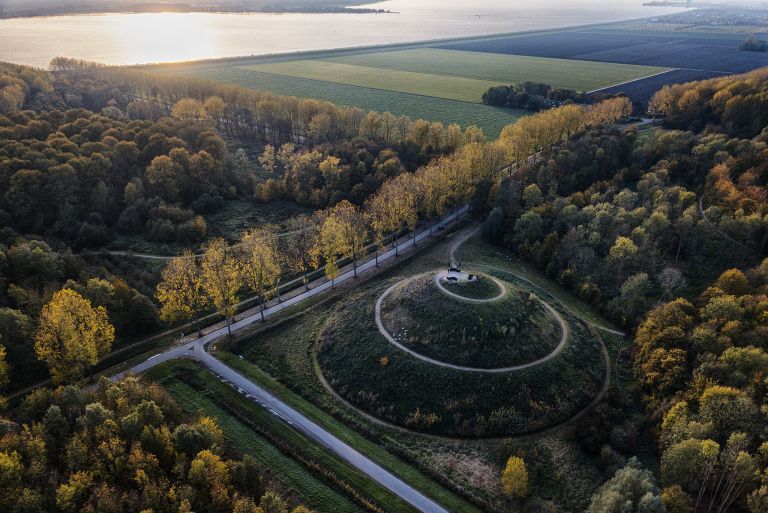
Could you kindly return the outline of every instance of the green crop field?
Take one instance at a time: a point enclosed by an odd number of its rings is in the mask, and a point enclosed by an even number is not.
[[[663,72],[665,68],[656,67],[429,48],[399,49],[364,52],[330,51],[304,58],[297,56],[272,56],[178,64],[148,68],[153,71],[203,78],[285,95],[329,101],[337,104],[356,107],[446,123],[456,123],[462,126],[479,125],[491,139],[497,137],[503,127],[525,115],[524,111],[486,106],[481,103],[482,94],[491,86],[528,81],[548,83],[558,87],[589,91]]]
[[[167,68],[156,68],[160,71],[217,81],[250,88],[266,90],[277,94],[329,101],[339,105],[354,106],[367,110],[388,111],[394,114],[408,116],[413,119],[424,119],[446,123],[456,123],[462,126],[474,124],[482,128],[488,137],[496,138],[503,127],[514,122],[525,114],[523,111],[486,106],[481,104],[437,98],[364,87],[264,73],[243,69],[243,61],[239,61],[237,66],[226,66],[211,63],[178,65]]]
[[[371,88],[475,103],[480,103],[483,92],[498,84],[494,82],[463,77],[447,76],[345,64],[320,60],[295,60],[245,66],[243,69],[267,73]]]
[[[508,84],[528,81],[546,83],[554,86],[583,91],[590,91],[664,72],[669,69],[659,67],[537,57],[429,48],[409,50],[378,52],[328,58],[326,62],[423,74],[438,75],[438,82],[469,78],[479,83]],[[473,101],[480,101],[480,96],[476,96]]]
[[[545,83],[570,89],[589,91],[667,71],[667,69],[655,67],[474,52],[424,48],[411,50],[376,52],[319,59],[304,59],[262,63],[242,66],[245,70],[348,85],[469,102],[480,103],[483,93],[495,85],[528,81]]]

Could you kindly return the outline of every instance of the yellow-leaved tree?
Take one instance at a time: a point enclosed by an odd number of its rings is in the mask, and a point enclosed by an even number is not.
[[[524,460],[516,456],[511,456],[508,460],[502,476],[502,483],[506,494],[516,498],[525,498],[528,494],[528,472]]]
[[[35,339],[35,350],[37,357],[48,365],[53,379],[57,383],[77,381],[111,349],[115,334],[114,328],[109,321],[105,307],[93,307],[89,301],[73,290],[63,289],[53,295],[52,299],[43,307]]]
[[[326,262],[326,275],[333,280],[338,276],[338,268],[336,264],[337,259],[349,258],[353,261],[354,274],[357,278],[357,260],[362,257],[364,244],[368,229],[365,217],[359,209],[348,201],[344,200],[327,211],[327,215],[320,232],[320,244],[323,256]]]
[[[308,287],[308,273],[318,268],[320,254],[318,247],[319,234],[324,220],[319,210],[314,216],[299,216],[289,220],[288,225],[290,235],[285,239],[283,260],[287,268],[302,275],[305,287]]]
[[[226,317],[228,331],[231,336],[231,324],[239,302],[238,292],[242,285],[242,269],[239,261],[232,253],[223,239],[214,239],[206,245],[201,264],[201,273],[203,288],[209,300],[219,312]]]
[[[379,246],[383,246],[391,236],[393,241],[396,255],[398,255],[398,234],[406,226],[411,232],[415,229],[418,219],[418,209],[421,203],[421,189],[422,182],[411,173],[404,173],[385,182],[377,192],[369,201],[367,206],[370,223],[376,237],[376,241]]]
[[[161,281],[156,288],[156,297],[161,305],[160,316],[163,321],[170,323],[182,321],[193,321],[200,336],[200,327],[198,317],[210,303],[203,287],[201,270],[195,257],[189,250],[179,256],[171,259],[162,272]]]
[[[241,267],[246,284],[257,293],[261,300],[261,316],[264,321],[264,311],[268,293],[274,289],[280,277],[281,269],[274,226],[265,226],[247,231],[242,236],[240,248]]]

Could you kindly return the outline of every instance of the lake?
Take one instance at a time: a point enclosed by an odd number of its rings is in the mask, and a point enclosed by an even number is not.
[[[579,3],[560,0],[508,0],[499,8],[500,1],[476,0],[469,9],[465,0],[392,0],[364,6],[397,11],[397,14],[218,14],[212,13],[120,14],[43,17],[0,20],[0,60],[43,67],[55,56],[73,57],[110,64],[129,64],[165,62],[303,51],[440,39],[581,25],[672,13],[675,9],[642,7],[641,0],[587,0]]]

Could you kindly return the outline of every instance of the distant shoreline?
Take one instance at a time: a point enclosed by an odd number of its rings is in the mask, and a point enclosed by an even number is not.
[[[113,8],[81,6],[77,8],[73,6],[63,6],[59,9],[40,9],[18,10],[7,12],[0,12],[0,20],[89,15],[136,14],[189,14],[193,13],[210,14],[399,14],[398,12],[384,9],[372,9],[361,7],[351,7],[340,5],[324,7],[320,6],[290,7],[270,6],[249,8],[244,6],[228,9],[224,6],[213,6],[209,8],[197,5],[164,3],[162,4],[130,5],[117,5]],[[357,5],[374,2],[357,1]]]

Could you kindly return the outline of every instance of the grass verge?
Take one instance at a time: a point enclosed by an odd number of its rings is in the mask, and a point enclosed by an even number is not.
[[[307,504],[323,511],[358,513],[366,511],[376,513],[391,512],[416,513],[412,507],[380,486],[365,475],[350,467],[302,434],[290,428],[259,405],[247,400],[233,389],[217,380],[214,376],[193,361],[178,361],[153,370],[149,375],[161,383],[189,412],[199,412],[215,418],[224,431],[230,445],[261,460],[275,477],[296,491]]]
[[[301,397],[251,363],[240,359],[235,355],[226,351],[219,351],[216,356],[225,363],[275,395],[317,423],[340,439],[398,476],[416,489],[438,502],[453,513],[480,513],[480,509],[451,492],[363,436],[343,424],[330,415]]]

